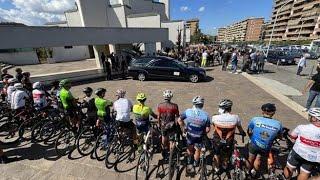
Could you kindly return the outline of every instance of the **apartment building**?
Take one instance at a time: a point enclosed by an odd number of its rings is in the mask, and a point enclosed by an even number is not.
[[[189,19],[191,20],[187,20],[186,23],[186,28],[189,29],[190,29],[191,36],[195,35],[198,31],[199,33],[199,19]]]
[[[274,27],[272,38],[273,41],[290,40],[305,40],[320,39],[320,26],[319,28],[320,20],[320,0],[274,0],[274,5],[272,13],[271,20],[270,24],[266,27],[266,31],[265,40],[270,39],[272,33],[273,25]]]
[[[256,41],[260,40],[262,26],[264,22],[264,18],[250,18],[235,23],[224,28],[222,28],[218,29],[218,41],[221,42],[229,42],[238,41],[236,42],[243,41]]]

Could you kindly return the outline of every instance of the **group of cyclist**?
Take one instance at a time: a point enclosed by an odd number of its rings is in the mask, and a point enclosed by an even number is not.
[[[273,166],[273,156],[271,152],[273,141],[277,138],[281,138],[283,131],[283,127],[281,122],[273,118],[276,112],[276,105],[268,103],[261,106],[262,116],[255,117],[250,120],[246,133],[242,126],[240,117],[232,112],[233,101],[226,99],[222,100],[218,105],[218,115],[214,115],[212,119],[204,109],[205,101],[201,96],[194,97],[192,101],[192,107],[180,113],[178,105],[172,102],[173,94],[171,90],[164,90],[163,95],[164,101],[158,105],[156,113],[146,103],[146,94],[142,93],[138,93],[136,97],[137,103],[134,105],[126,96],[126,91],[121,89],[116,91],[117,100],[113,102],[105,98],[107,90],[103,88],[98,88],[94,93],[96,97],[92,96],[93,92],[92,88],[88,87],[83,89],[85,96],[82,103],[86,109],[86,113],[88,121],[97,126],[102,122],[108,123],[113,120],[111,108],[116,114],[114,118],[118,123],[119,128],[126,129],[129,134],[133,139],[135,144],[139,145],[138,135],[149,131],[151,117],[158,120],[158,123],[161,130],[163,158],[167,160],[172,143],[172,137],[177,133],[181,132],[187,143],[187,172],[198,166],[199,162],[201,149],[204,145],[204,139],[209,136],[209,132],[213,129],[212,146],[210,149],[213,153],[213,162],[215,162],[215,167],[214,171],[218,173],[226,170],[230,156],[232,155],[236,129],[237,129],[243,137],[247,135],[251,138],[248,144],[249,156],[247,162],[248,173],[253,177],[257,176],[261,170],[261,162],[264,157],[268,158],[268,167]],[[22,111],[26,105],[26,101],[31,100],[34,107],[40,110],[54,105],[54,99],[56,99],[65,113],[69,115],[74,128],[79,128],[80,119],[77,114],[79,100],[72,95],[71,90],[71,81],[66,79],[59,82],[59,88],[55,89],[54,93],[47,93],[43,82],[37,82],[33,84],[32,97],[15,78],[10,78],[6,85],[7,101],[11,106],[12,110],[17,111]],[[284,177],[289,180],[296,168],[300,168],[298,180],[308,179],[310,172],[320,164],[320,108],[312,108],[308,111],[310,124],[306,125],[300,125],[291,132],[290,137],[296,141],[288,157],[287,164],[284,170]],[[135,121],[130,118],[133,113]],[[50,98],[53,103],[48,103]],[[224,156],[220,156],[223,152]]]

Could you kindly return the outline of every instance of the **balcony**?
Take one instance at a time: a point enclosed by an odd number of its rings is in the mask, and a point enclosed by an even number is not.
[[[285,0],[275,5],[274,8],[276,9],[280,7],[286,3],[288,2]],[[294,0],[288,0],[290,5],[291,4],[292,4]]]

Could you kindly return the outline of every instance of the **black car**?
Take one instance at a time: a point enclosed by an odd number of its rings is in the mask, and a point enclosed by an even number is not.
[[[147,79],[166,79],[188,80],[194,83],[201,81],[206,79],[206,73],[204,69],[189,66],[177,60],[167,57],[160,56],[158,57],[143,57],[135,60],[130,64],[129,69],[129,75],[138,80],[143,81]]]
[[[267,60],[268,62],[276,64],[279,63],[279,65],[291,65],[296,63],[295,61],[295,57],[291,55],[291,53],[287,51],[269,51],[267,58]]]

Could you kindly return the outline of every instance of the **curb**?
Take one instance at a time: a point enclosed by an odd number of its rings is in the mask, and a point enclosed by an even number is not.
[[[241,73],[242,75],[243,76],[256,85],[274,97],[290,108],[297,113],[306,119],[308,119],[308,114],[305,112],[303,112],[304,108],[304,107],[294,101],[282,94],[267,86],[260,82],[254,77],[246,73]]]

